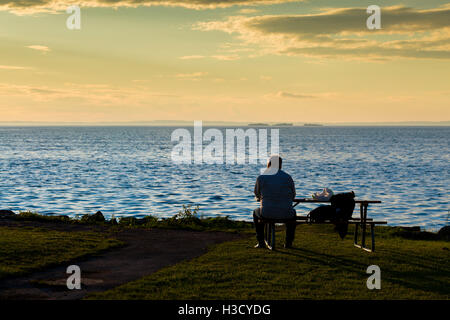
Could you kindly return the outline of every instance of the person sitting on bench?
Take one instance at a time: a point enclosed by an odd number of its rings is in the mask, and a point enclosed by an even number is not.
[[[264,222],[259,221],[261,218],[268,219],[286,220],[286,235],[285,248],[291,247],[294,239],[296,223],[296,212],[292,206],[293,201],[296,195],[294,182],[291,176],[282,170],[282,158],[277,155],[270,157],[268,162],[266,171],[257,178],[254,190],[256,198],[260,203],[260,207],[253,211],[253,215],[258,243],[254,248],[265,248],[264,235]]]

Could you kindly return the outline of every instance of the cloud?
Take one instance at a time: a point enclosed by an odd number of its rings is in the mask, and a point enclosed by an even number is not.
[[[65,83],[57,87],[53,87],[42,85],[0,83],[0,96],[11,96],[22,97],[26,96],[34,101],[42,102],[67,100],[78,101],[81,103],[91,103],[94,105],[116,105],[139,104],[146,105],[150,101],[170,99],[181,97],[175,94],[160,92],[154,92],[147,90],[143,90],[139,87],[117,87],[106,84],[87,84]]]
[[[25,46],[28,48],[46,53],[51,51],[49,47],[41,45],[31,45],[29,46]]]
[[[215,55],[209,56],[197,55],[185,56],[179,57],[179,59],[186,60],[202,59],[207,58],[212,58],[217,60],[230,61],[237,60],[241,58],[239,56],[235,54],[230,54],[232,55]]]
[[[151,80],[143,79],[135,79],[131,81],[134,83],[149,83],[150,81]]]
[[[179,79],[186,80],[197,81],[209,74],[206,72],[195,72],[193,73],[180,73],[175,75],[175,77]]]
[[[310,56],[324,58],[341,58],[374,60],[400,58],[433,59],[450,59],[450,6],[438,8],[422,10],[398,6],[382,8],[381,19],[382,30],[368,30],[366,26],[367,13],[365,8],[354,8],[330,9],[314,14],[292,15],[266,15],[253,17],[239,16],[230,17],[223,21],[211,21],[197,23],[193,29],[206,31],[217,30],[236,35],[244,43],[259,46],[261,53]]]
[[[316,98],[316,96],[310,95],[301,94],[295,93],[291,93],[282,91],[278,91],[275,96],[281,98],[288,98],[301,99]]]
[[[60,97],[66,97],[72,95],[73,91],[57,89],[53,89],[46,86],[21,85],[3,83],[0,83],[0,93],[5,95],[12,96],[27,96],[31,97],[35,100],[43,101],[44,100],[49,100]]]
[[[258,9],[250,8],[244,8],[240,10],[239,9],[239,13],[244,14],[251,14],[259,12],[259,10]]]
[[[30,69],[29,67],[17,66],[4,65],[0,65],[0,70],[25,70]]]
[[[105,7],[115,8],[122,7],[160,6],[174,6],[195,9],[205,9],[224,8],[234,6],[247,6],[265,4],[274,4],[288,2],[300,2],[304,0],[86,0],[82,1],[76,0],[14,0],[0,0],[0,10],[9,11],[19,15],[45,12],[54,13],[64,11],[71,5],[77,5],[88,8]]]
[[[211,57],[218,60],[229,61],[238,60],[239,58],[239,56],[237,55],[215,55]]]
[[[189,56],[183,56],[178,58],[184,60],[200,59],[205,58],[205,56],[199,55],[191,55]]]

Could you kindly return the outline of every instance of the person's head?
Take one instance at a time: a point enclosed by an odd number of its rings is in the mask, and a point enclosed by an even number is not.
[[[267,168],[270,168],[272,166],[272,162],[275,166],[278,161],[279,167],[278,169],[281,170],[282,166],[282,158],[278,155],[272,155],[269,159],[267,164]]]

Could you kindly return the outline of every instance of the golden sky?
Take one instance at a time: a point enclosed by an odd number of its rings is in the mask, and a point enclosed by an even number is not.
[[[293,1],[287,0],[88,0],[82,1],[34,0],[18,1],[0,0],[0,121],[90,122],[147,121],[163,119],[182,120],[267,122],[377,122],[400,121],[450,121],[450,5],[443,1],[394,1],[328,0]],[[77,3],[81,8],[81,30],[70,30],[66,27],[67,7]],[[381,30],[370,30],[366,27],[367,7],[375,4],[381,7]]]

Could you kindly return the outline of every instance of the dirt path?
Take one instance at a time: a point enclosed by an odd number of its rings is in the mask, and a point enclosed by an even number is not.
[[[22,277],[0,280],[0,299],[82,299],[88,292],[103,291],[148,275],[164,267],[199,256],[207,251],[207,246],[240,238],[240,235],[222,232],[200,232],[177,230],[151,229],[152,230],[134,229],[117,232],[113,236],[127,244],[123,247],[111,250],[93,257],[71,263],[81,267],[82,290],[68,290],[66,286],[66,280],[68,276],[66,272],[67,265],[60,266],[41,271]],[[79,231],[92,230],[103,231],[96,227],[32,222],[28,223],[20,222],[21,225],[44,227],[64,231]],[[2,225],[18,226],[19,223],[2,221]]]

